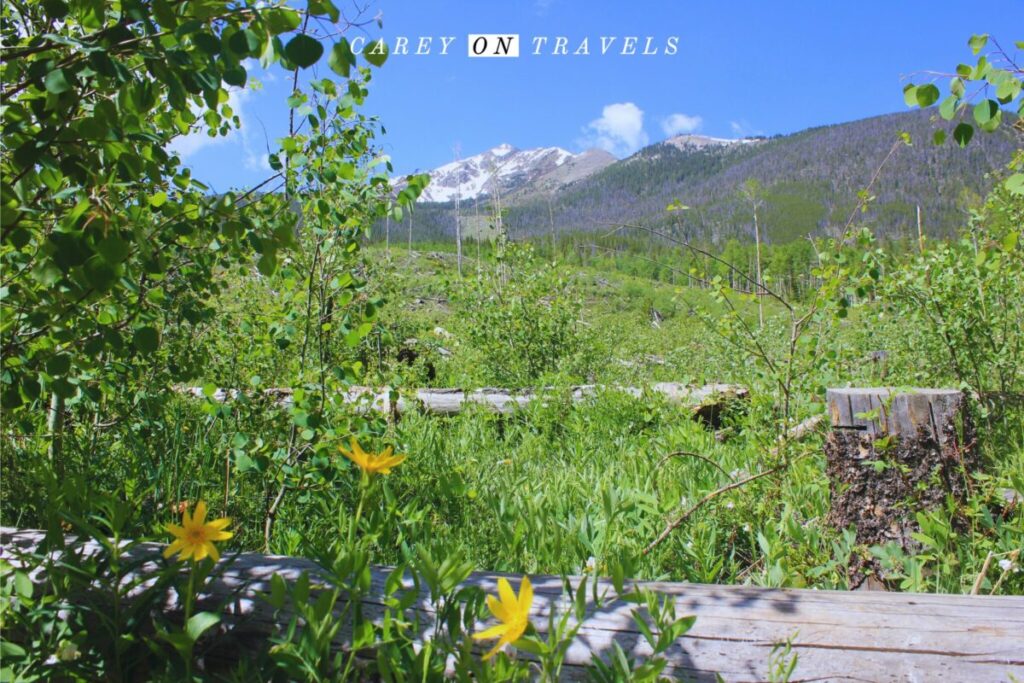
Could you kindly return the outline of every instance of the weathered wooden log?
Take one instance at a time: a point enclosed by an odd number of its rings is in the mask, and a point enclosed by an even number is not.
[[[918,529],[915,512],[940,506],[948,495],[963,500],[970,486],[970,474],[979,464],[963,394],[947,389],[916,389],[898,393],[886,388],[828,389],[827,398],[833,429],[824,443],[832,496],[829,521],[838,528],[855,527],[858,542],[869,545],[895,542],[906,551],[915,551],[919,546],[912,536]],[[857,586],[869,575],[884,575],[878,561],[857,558],[851,567],[851,579]]]
[[[768,680],[769,657],[775,647],[789,640],[798,659],[793,680],[924,681],[986,682],[1024,679],[1024,597],[847,592],[650,582],[637,584],[673,598],[679,615],[696,615],[696,625],[669,650],[666,675],[685,680],[714,681],[717,674],[733,683]],[[223,601],[225,618],[219,637],[231,641],[235,657],[284,625],[258,594],[268,592],[270,579],[275,573],[290,581],[307,572],[317,577],[318,566],[306,559],[244,553],[231,558],[202,608]],[[636,605],[617,599],[609,583],[601,581],[597,593],[609,596],[599,607],[590,603],[586,620],[567,653],[562,677],[569,680],[582,678],[593,656],[608,657],[615,642],[629,654],[642,658],[651,651],[630,616]],[[562,579],[550,576],[531,577],[536,592],[530,621],[543,633],[549,612],[563,608]],[[39,547],[43,534],[37,531],[1,529],[2,558],[18,566],[20,553]],[[364,615],[380,618],[387,568],[374,568],[371,591],[362,604]],[[413,607],[426,635],[432,631],[433,605],[424,591]],[[466,583],[495,594],[497,573],[474,573]],[[141,564],[142,573],[156,567],[160,544],[141,544],[130,552],[154,557],[152,565]],[[172,590],[166,600],[166,610],[181,610]],[[341,648],[351,634],[343,629],[336,643]],[[85,552],[98,552],[98,544],[87,542]]]
[[[572,402],[580,402],[604,390],[619,391],[640,397],[645,389],[637,387],[590,385],[578,385],[565,389],[517,390],[498,388],[484,388],[473,390],[454,388],[424,388],[406,392],[360,386],[352,387],[341,396],[344,401],[387,414],[401,414],[415,409],[438,415],[456,415],[470,404],[480,404],[498,413],[507,414],[523,408],[533,400],[550,400],[566,395]],[[747,398],[749,392],[745,387],[728,384],[712,384],[701,386],[665,382],[652,384],[648,390],[667,397],[670,401],[690,406],[694,417],[708,424],[717,424],[723,407],[730,401]],[[291,389],[268,389],[263,392],[286,406],[291,403]],[[221,402],[239,396],[239,390],[217,389],[210,397]],[[191,387],[184,390],[196,396],[204,396],[203,388]]]

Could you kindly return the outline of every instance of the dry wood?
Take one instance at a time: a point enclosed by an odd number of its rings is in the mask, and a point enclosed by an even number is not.
[[[572,402],[580,402],[603,391],[618,391],[639,397],[645,390],[639,387],[588,385],[578,385],[561,390],[552,387],[539,390],[516,390],[500,388],[484,388],[473,390],[454,388],[424,388],[403,392],[395,390],[356,386],[341,395],[343,401],[388,414],[403,413],[415,409],[438,415],[453,415],[462,411],[467,404],[481,404],[496,412],[506,414],[522,408],[534,400],[567,396]],[[651,392],[663,395],[673,402],[691,406],[694,415],[709,422],[713,421],[715,413],[721,404],[729,400],[746,398],[749,392],[745,387],[729,384],[712,384],[700,386],[666,382],[653,384],[648,388]],[[291,403],[291,389],[267,389],[263,393],[285,406]],[[241,392],[233,389],[217,389],[211,396],[214,400],[221,401],[237,398]],[[198,397],[204,396],[202,387],[190,387],[182,390]]]
[[[654,582],[639,584],[674,598],[679,614],[696,614],[696,626],[669,650],[668,675],[689,680],[714,681],[716,673],[732,683],[767,680],[769,656],[775,646],[792,637],[792,651],[799,657],[793,681],[1001,681],[1024,678],[1024,597],[820,591]],[[239,642],[259,641],[278,626],[278,619],[256,593],[267,591],[273,573],[292,581],[304,572],[317,573],[317,566],[310,560],[246,553],[236,556],[215,585],[216,597],[226,598],[225,626]],[[592,655],[608,656],[615,641],[628,653],[642,658],[650,650],[629,615],[635,606],[616,599],[610,585],[602,581],[600,590],[610,597],[599,607],[591,605],[586,621],[567,654],[564,678],[581,679]],[[563,604],[561,578],[548,576],[531,577],[536,593],[530,620],[543,631],[549,611]],[[2,529],[2,558],[17,565],[19,549],[34,549],[43,538],[40,531]],[[373,571],[373,588],[363,604],[364,613],[375,618],[382,614],[380,599],[388,569],[380,568]],[[466,582],[494,594],[498,574],[476,573]],[[429,624],[434,610],[425,594],[414,607],[425,624]],[[162,546],[146,543],[132,551],[156,556]],[[178,609],[172,593],[168,597],[168,610]],[[342,632],[338,647],[350,636]]]
[[[871,546],[896,543],[907,553],[918,553],[920,545],[914,534],[921,531],[914,513],[941,507],[948,499],[965,500],[971,489],[971,474],[981,466],[979,454],[973,446],[974,431],[969,418],[965,396],[959,391],[948,389],[843,388],[827,390],[827,400],[833,428],[824,445],[831,495],[828,522],[838,529],[855,528],[858,543]],[[877,558],[856,555],[848,568],[848,579],[856,586],[868,576],[885,579],[889,577]]]
[[[953,389],[909,389],[898,393],[888,387],[875,388],[844,388],[827,390],[827,400],[834,428],[864,431],[871,436],[886,434],[916,436],[921,429],[928,429],[937,441],[944,443],[949,435],[947,428],[965,410],[964,397],[961,392]],[[872,413],[877,413],[877,417],[868,417]]]

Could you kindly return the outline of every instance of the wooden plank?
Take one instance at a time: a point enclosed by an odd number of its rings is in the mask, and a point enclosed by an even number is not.
[[[536,400],[556,400],[563,395],[576,404],[605,391],[620,391],[636,397],[643,395],[645,388],[613,385],[577,385],[566,389],[546,388],[539,390],[519,390],[499,388],[483,388],[472,390],[457,388],[422,388],[405,392],[361,386],[353,386],[341,395],[343,401],[357,405],[362,408],[390,414],[419,410],[438,415],[456,415],[470,404],[484,405],[496,413],[509,414]],[[664,382],[652,384],[648,389],[652,392],[664,396],[672,402],[690,406],[694,416],[713,422],[715,409],[728,400],[747,398],[749,392],[745,387],[729,384],[712,384],[696,386],[679,383]],[[284,406],[291,404],[291,389],[269,389],[262,392]],[[233,400],[241,394],[236,389],[216,389],[210,397],[217,401]],[[203,388],[189,387],[182,390],[197,397],[204,396]]]
[[[871,388],[848,388],[828,389],[826,397],[834,428],[865,431],[871,436],[889,434],[915,437],[921,428],[928,428],[939,443],[944,443],[949,433],[946,427],[954,424],[956,416],[964,410],[964,396],[960,391],[952,389],[930,389],[916,388],[898,392],[888,387]],[[878,416],[870,419],[862,416],[877,410]]]
[[[731,682],[762,681],[768,678],[769,656],[775,646],[790,638],[798,661],[793,681],[1003,681],[1024,678],[1024,597],[846,592],[651,582],[638,584],[674,598],[679,615],[695,614],[696,626],[668,651],[668,675],[687,680],[714,681],[716,674]],[[226,624],[236,638],[262,639],[275,628],[278,618],[255,594],[268,590],[271,576],[276,573],[292,581],[306,571],[317,576],[317,565],[306,559],[243,553],[232,557],[215,589],[220,597],[233,596],[226,606]],[[593,655],[607,656],[616,642],[628,653],[642,658],[651,651],[630,617],[634,605],[616,599],[609,583],[601,581],[598,593],[609,596],[600,607],[590,604],[586,620],[566,656],[564,679],[581,679]],[[530,577],[536,590],[531,622],[543,631],[548,613],[564,606],[561,578],[549,576]],[[43,540],[41,531],[1,529],[3,559],[17,564],[19,550],[32,550]],[[375,568],[371,590],[362,607],[373,619],[383,614],[382,599],[388,568]],[[427,634],[432,628],[433,608],[425,594],[413,606]],[[476,573],[466,582],[494,594],[498,573]],[[143,543],[131,552],[156,558],[163,545]],[[343,647],[349,633],[342,632],[337,645]],[[178,609],[171,594],[166,608]],[[97,552],[97,544],[87,544],[86,552]],[[521,577],[511,576],[514,586]]]

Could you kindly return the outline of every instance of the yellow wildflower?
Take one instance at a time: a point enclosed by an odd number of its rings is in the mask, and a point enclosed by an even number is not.
[[[199,562],[209,555],[214,561],[219,561],[219,554],[214,542],[226,540],[232,537],[233,533],[225,530],[231,521],[228,517],[206,522],[207,507],[204,501],[200,501],[195,505],[194,514],[190,514],[186,508],[183,512],[183,525],[168,524],[165,529],[176,538],[164,551],[164,557],[168,558],[177,553],[182,560],[192,558]]]
[[[498,590],[500,599],[488,595],[486,599],[488,607],[492,613],[501,623],[472,636],[476,640],[499,638],[498,643],[484,656],[488,659],[495,655],[503,646],[519,639],[525,632],[529,624],[529,613],[533,598],[533,590],[529,577],[523,577],[518,598],[506,578],[498,579]]]
[[[397,466],[405,460],[406,456],[402,455],[392,455],[393,448],[389,446],[381,454],[367,453],[361,448],[356,439],[352,436],[351,443],[351,451],[347,451],[343,448],[339,448],[343,455],[355,463],[365,472],[369,475],[379,474],[389,474],[392,468]]]

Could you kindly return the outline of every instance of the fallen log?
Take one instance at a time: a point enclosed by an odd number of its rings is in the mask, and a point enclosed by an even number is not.
[[[566,396],[575,404],[604,391],[620,391],[636,397],[643,395],[645,388],[607,385],[578,385],[562,389],[518,390],[498,388],[483,388],[472,390],[457,388],[425,388],[408,391],[355,386],[341,394],[342,401],[387,414],[399,414],[416,410],[438,415],[456,415],[470,404],[484,405],[496,413],[507,414],[523,408],[533,401],[555,399],[560,396]],[[720,419],[721,409],[730,401],[748,398],[748,388],[730,384],[710,384],[702,386],[666,382],[652,384],[648,389],[654,393],[662,395],[672,402],[690,406],[694,417],[708,424],[716,424]],[[271,397],[283,406],[290,405],[292,389],[265,389],[264,394]],[[237,398],[240,394],[239,390],[218,389],[208,395],[214,400],[221,401]],[[182,390],[199,398],[208,394],[201,387],[189,387]]]
[[[673,598],[678,615],[695,614],[696,625],[667,651],[667,676],[694,681],[714,681],[718,675],[733,683],[769,680],[769,655],[788,640],[797,661],[792,680],[927,681],[1003,681],[1024,678],[1024,597],[823,591],[655,582],[635,584]],[[235,643],[261,643],[283,624],[258,594],[266,592],[274,573],[291,582],[305,572],[318,576],[318,566],[306,559],[245,553],[233,557],[211,590],[225,603],[222,636]],[[613,642],[635,657],[643,657],[651,651],[630,616],[636,605],[616,598],[610,583],[601,581],[597,592],[610,596],[599,607],[590,602],[584,624],[566,654],[563,679],[582,679],[593,656],[611,656]],[[536,591],[530,621],[543,633],[549,612],[563,608],[562,578],[552,576],[530,577]],[[2,528],[0,557],[16,566],[43,541],[43,532]],[[361,604],[364,614],[380,618],[388,568],[374,568],[371,591]],[[412,608],[430,634],[434,607],[424,591]],[[493,594],[500,574],[475,572],[466,582]],[[130,553],[153,556],[152,571],[163,545],[139,544]],[[165,605],[168,611],[181,610],[172,590]],[[341,649],[351,636],[343,629],[336,642]],[[100,552],[99,544],[86,542],[84,552]]]

